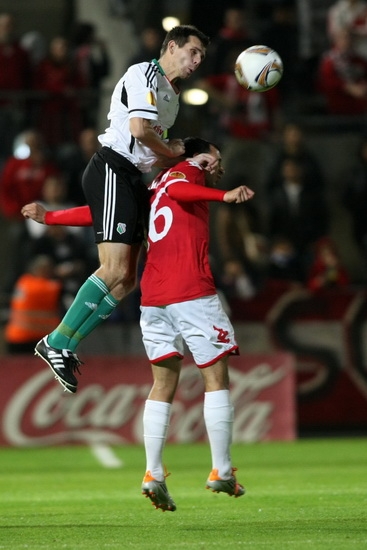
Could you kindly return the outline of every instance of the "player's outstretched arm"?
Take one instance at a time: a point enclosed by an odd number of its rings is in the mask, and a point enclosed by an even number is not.
[[[30,218],[40,223],[48,225],[80,226],[91,226],[93,223],[90,209],[88,205],[76,207],[64,210],[50,211],[46,210],[44,207],[37,203],[31,203],[24,206],[21,210],[22,215],[26,218]]]
[[[31,219],[38,222],[38,223],[45,224],[45,216],[47,211],[41,204],[37,203],[29,203],[22,207],[21,212],[24,217],[27,218]]]
[[[241,203],[251,199],[255,193],[251,189],[246,186],[240,186],[236,188],[225,193],[223,198],[223,202],[230,203]]]

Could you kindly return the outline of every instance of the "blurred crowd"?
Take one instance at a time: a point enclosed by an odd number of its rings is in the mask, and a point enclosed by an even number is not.
[[[367,111],[367,0],[330,0],[325,12],[324,31],[328,45],[325,50],[308,58],[300,56],[299,35],[299,2],[290,0],[265,0],[251,3],[250,15],[246,2],[212,2],[214,16],[208,18],[197,2],[189,3],[186,23],[193,23],[213,37],[206,57],[194,84],[209,93],[209,101],[200,110],[200,135],[220,145],[226,171],[222,185],[228,189],[244,184],[252,186],[246,167],[257,161],[259,144],[268,144],[269,158],[265,171],[261,201],[255,200],[230,209],[224,204],[213,205],[211,228],[212,247],[211,260],[217,286],[227,298],[250,299],[269,285],[302,286],[314,291],[356,283],[344,263],[337,243],[331,236],[331,213],[325,184],[327,168],[307,145],[306,133],[296,116],[302,106],[326,117],[346,117],[359,123],[360,138],[351,170],[346,175],[339,201],[347,213],[355,245],[363,262],[367,261],[367,137],[360,124]],[[27,307],[44,308],[44,314],[53,325],[74,297],[80,284],[96,266],[97,256],[91,230],[39,225],[21,217],[20,210],[25,203],[39,201],[52,210],[85,204],[80,177],[89,159],[99,147],[98,137],[102,82],[112,72],[109,44],[100,39],[97,26],[88,22],[76,22],[66,35],[54,36],[49,42],[38,32],[31,30],[19,36],[14,15],[0,12],[0,218],[6,230],[8,254],[3,285],[0,291],[3,319],[8,325],[12,310],[23,316]],[[284,75],[278,86],[265,93],[249,92],[237,83],[233,71],[234,61],[242,50],[253,44],[269,44],[281,55],[285,68]],[[164,32],[157,19],[158,7],[155,16],[136,26],[137,49],[121,70],[134,63],[158,57]],[[137,320],[139,315],[139,289],[117,312],[117,320]],[[11,327],[6,331],[10,351],[17,351],[28,343],[19,335],[14,338]],[[46,320],[39,330],[40,336],[48,332]],[[49,299],[38,300],[49,292]]]

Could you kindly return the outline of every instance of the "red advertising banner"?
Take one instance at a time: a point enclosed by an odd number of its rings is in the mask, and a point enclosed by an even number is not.
[[[18,356],[2,358],[1,365],[5,374],[0,391],[0,406],[1,422],[0,445],[24,447],[69,444],[117,444],[142,443],[142,420],[144,404],[152,383],[149,364],[142,357],[126,357],[122,358],[98,356],[86,358],[77,393],[73,395],[63,391],[61,386],[54,380],[52,372],[38,358]],[[277,353],[273,355],[250,355],[231,359],[231,397],[235,409],[234,442],[248,442],[272,440],[293,440],[296,436],[294,363],[292,354]],[[203,386],[199,370],[192,364],[187,363],[182,370],[179,386],[173,406],[168,441],[177,443],[201,441],[207,439],[203,417]]]

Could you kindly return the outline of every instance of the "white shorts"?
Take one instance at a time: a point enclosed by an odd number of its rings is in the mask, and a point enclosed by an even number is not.
[[[201,368],[212,365],[222,357],[231,354],[239,355],[238,345],[235,340],[233,327],[217,295],[214,295],[160,307],[153,307],[141,306],[141,316],[140,321],[145,349],[151,363],[156,363],[173,356],[184,357],[184,341],[192,354],[196,365]]]

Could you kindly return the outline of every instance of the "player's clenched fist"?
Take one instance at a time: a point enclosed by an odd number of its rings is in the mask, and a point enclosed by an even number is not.
[[[166,144],[171,151],[172,157],[178,157],[182,155],[184,155],[185,151],[184,143],[182,139],[173,139],[169,141]]]
[[[45,223],[45,215],[46,211],[44,207],[37,203],[31,203],[22,207],[21,212],[24,217],[32,219],[40,223]]]
[[[246,186],[240,186],[232,190],[226,192],[223,198],[223,201],[227,203],[241,203],[251,199],[254,195],[256,193]]]

